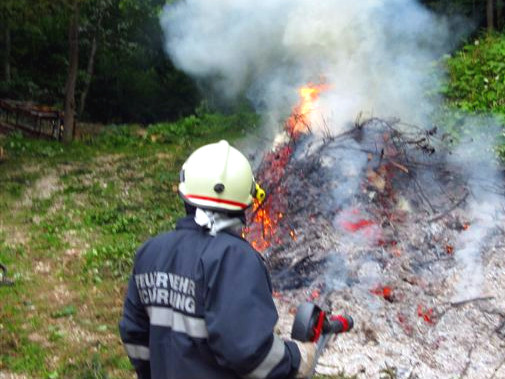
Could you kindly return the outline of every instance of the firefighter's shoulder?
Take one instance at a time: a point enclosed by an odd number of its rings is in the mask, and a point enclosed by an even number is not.
[[[237,264],[245,264],[252,268],[254,266],[258,267],[262,271],[266,269],[265,264],[261,258],[260,254],[245,240],[232,234],[226,233],[219,233],[216,237],[212,239],[206,250],[202,256],[202,261],[208,265],[211,265],[216,262],[225,261],[232,265]]]
[[[137,250],[135,258],[135,262],[139,260],[147,255],[159,253],[160,249],[167,245],[170,240],[174,238],[174,231],[170,231],[168,232],[164,232],[150,238],[141,245]]]

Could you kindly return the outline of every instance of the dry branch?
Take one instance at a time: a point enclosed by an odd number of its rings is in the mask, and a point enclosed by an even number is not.
[[[434,216],[429,219],[428,220],[429,223],[434,222],[444,217],[456,209],[465,201],[468,196],[469,192],[465,190],[465,194],[455,203],[450,208],[443,212],[438,214],[439,215]]]
[[[461,301],[455,302],[450,302],[449,304],[454,307],[457,307],[465,305],[472,302],[480,301],[484,301],[491,300],[495,298],[494,296],[488,296],[486,297],[478,297]]]

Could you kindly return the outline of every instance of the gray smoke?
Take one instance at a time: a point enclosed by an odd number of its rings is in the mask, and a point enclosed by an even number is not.
[[[312,113],[311,129],[315,131],[339,133],[361,112],[366,116],[387,117],[394,116],[413,124],[426,125],[439,99],[426,96],[437,88],[443,75],[435,69],[434,64],[458,37],[450,28],[449,21],[432,14],[415,0],[329,0],[316,2],[307,0],[185,0],[166,5],[161,16],[161,24],[165,33],[166,51],[176,66],[197,80],[210,83],[214,91],[224,99],[233,99],[244,92],[271,127],[278,127],[298,101],[297,89],[308,83],[326,83],[329,88],[320,97],[316,111]],[[450,165],[457,165],[469,180],[471,194],[467,201],[468,216],[472,224],[470,230],[464,232],[456,246],[456,257],[461,268],[461,281],[455,297],[466,298],[481,292],[484,278],[481,254],[487,233],[491,232],[503,213],[503,199],[482,187],[482,175],[494,187],[499,177],[491,150],[492,142],[484,141],[470,149],[466,143],[454,153]],[[327,156],[329,166],[346,167],[349,172],[339,174],[339,186],[335,188],[335,197],[344,204],[357,192],[366,158],[363,153],[346,151]]]
[[[445,50],[448,40],[448,23],[435,16],[413,0],[363,0],[352,2],[345,0],[332,0],[317,2],[305,0],[217,0],[186,0],[167,5],[162,13],[161,22],[166,38],[166,50],[175,65],[196,79],[210,81],[216,93],[230,99],[245,92],[258,111],[274,122],[281,122],[298,100],[297,88],[310,82],[329,84],[330,88],[322,95],[319,112],[314,112],[313,124],[321,124],[322,117],[337,132],[360,111],[377,116],[394,115],[412,122],[422,122],[432,108],[425,95],[427,89],[433,89],[436,79],[431,65]]]
[[[485,290],[485,279],[482,255],[489,247],[487,243],[498,225],[503,225],[504,220],[505,202],[503,194],[503,181],[493,148],[496,143],[495,136],[499,135],[498,123],[491,118],[479,117],[470,117],[465,120],[464,127],[473,131],[471,141],[462,141],[452,154],[450,161],[467,178],[470,194],[467,207],[467,216],[470,223],[469,229],[461,233],[456,244],[456,252],[455,256],[460,268],[460,278],[454,296],[455,301],[468,299],[483,295]]]

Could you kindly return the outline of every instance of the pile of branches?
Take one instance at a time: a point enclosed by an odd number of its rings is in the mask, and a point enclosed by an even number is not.
[[[458,173],[450,170],[445,161],[450,141],[447,135],[439,135],[436,127],[428,130],[404,124],[397,120],[386,120],[373,118],[362,121],[358,120],[351,129],[337,135],[326,132],[323,137],[312,134],[303,135],[296,141],[292,139],[281,149],[279,154],[272,154],[260,165],[258,177],[269,193],[265,206],[282,210],[283,216],[278,222],[276,233],[271,245],[266,251],[274,274],[274,280],[279,288],[297,288],[310,285],[323,271],[327,253],[334,241],[328,241],[329,236],[335,236],[335,217],[346,208],[357,204],[366,209],[367,214],[381,230],[381,241],[377,242],[378,246],[393,244],[400,238],[395,223],[406,221],[418,223],[430,223],[443,219],[456,209],[463,206],[469,194],[464,178]],[[356,159],[367,160],[353,174],[359,183],[354,192],[343,199],[335,198],[335,189],[341,185],[340,181],[346,179],[346,168],[338,165],[347,165],[352,158],[339,162],[338,157],[356,155]],[[464,228],[464,222],[454,221],[453,228]],[[337,160],[328,165],[327,160],[334,156],[337,151]],[[282,161],[282,172],[274,169],[279,165],[277,160]]]

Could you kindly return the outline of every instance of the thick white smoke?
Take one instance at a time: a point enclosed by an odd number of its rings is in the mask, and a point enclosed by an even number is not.
[[[497,122],[491,118],[474,117],[465,119],[466,127],[474,131],[472,141],[463,141],[455,150],[450,158],[450,163],[463,173],[468,182],[469,196],[467,208],[467,215],[470,225],[468,230],[461,233],[457,241],[455,256],[460,268],[459,273],[460,278],[456,287],[453,301],[457,301],[474,298],[485,294],[485,277],[482,254],[490,247],[486,245],[495,229],[504,222],[505,200],[503,196],[503,180],[498,163],[492,148],[495,144],[495,136],[499,135],[499,129],[495,126]]]
[[[196,79],[210,83],[217,94],[228,100],[245,93],[255,106],[274,127],[280,125],[298,101],[298,88],[308,83],[326,83],[329,87],[319,98],[317,111],[312,114],[312,131],[320,124],[335,134],[348,126],[360,112],[379,117],[397,117],[413,124],[425,125],[438,100],[426,95],[438,87],[441,76],[434,68],[434,63],[446,52],[456,36],[451,32],[448,21],[433,14],[414,0],[331,0],[321,1],[299,0],[186,0],[169,4],[164,8],[161,19],[166,41],[166,51],[176,66]],[[450,164],[460,166],[460,170],[469,179],[471,192],[467,204],[472,225],[469,231],[462,234],[456,248],[456,258],[460,266],[463,279],[454,294],[458,299],[481,293],[484,278],[481,254],[486,235],[497,223],[496,213],[502,213],[502,200],[483,191],[474,175],[485,172],[490,181],[495,181],[499,176],[491,155],[482,156],[492,144],[488,143],[470,151],[465,143]],[[366,164],[366,157],[361,153],[350,154],[348,149],[344,155],[331,157],[341,166],[355,171],[341,176],[335,195],[340,202],[352,197],[359,187],[359,173]]]
[[[226,98],[232,98],[241,93],[246,93],[259,111],[275,121],[281,121],[298,100],[297,88],[309,82],[317,83],[325,82],[331,86],[321,97],[321,112],[313,116],[316,124],[323,117],[329,125],[339,130],[343,124],[354,119],[360,111],[377,116],[395,116],[419,123],[431,109],[430,104],[425,98],[426,90],[434,88],[432,62],[439,57],[447,45],[448,29],[447,24],[413,0],[363,0],[352,2],[345,0],[310,1],[306,0],[215,0],[186,0],[167,5],[161,17],[161,23],[165,33],[167,51],[176,66],[195,78],[210,81],[216,92]]]

